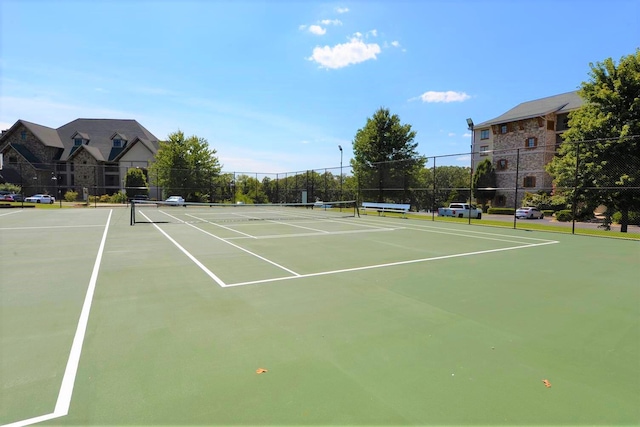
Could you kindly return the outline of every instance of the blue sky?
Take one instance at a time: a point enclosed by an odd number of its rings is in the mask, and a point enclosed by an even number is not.
[[[344,148],[344,166],[352,156],[351,143],[356,133],[380,106],[388,108],[417,132],[418,152],[427,156],[469,152],[470,140],[466,117],[479,123],[497,116],[520,103],[577,89],[589,76],[589,63],[631,54],[640,46],[640,0],[545,0],[355,1],[333,2],[307,1],[155,1],[151,0],[73,1],[0,0],[0,125],[4,130],[20,119],[56,128],[77,118],[116,118],[137,120],[160,139],[177,130],[207,139],[227,172],[289,172],[340,166],[339,144]],[[453,156],[437,164],[469,165],[469,156]]]

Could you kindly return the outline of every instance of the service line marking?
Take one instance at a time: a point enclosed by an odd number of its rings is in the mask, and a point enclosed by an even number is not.
[[[472,256],[504,251],[514,250],[540,246],[560,243],[556,241],[549,241],[542,243],[534,243],[521,246],[503,248],[472,252],[448,255],[426,258],[402,261],[343,269],[306,274],[300,275],[296,277],[287,276],[283,277],[250,281],[227,284],[223,287],[233,287],[264,283],[321,276],[328,275],[381,268],[418,263],[434,261],[462,257]]]

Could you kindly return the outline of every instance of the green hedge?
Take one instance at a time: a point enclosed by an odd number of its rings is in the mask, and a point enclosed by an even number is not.
[[[640,213],[634,212],[629,212],[628,217],[628,224],[631,225],[640,225]],[[621,212],[615,212],[612,216],[613,223],[614,222],[620,224],[622,216]]]
[[[504,215],[515,215],[515,209],[513,208],[497,208],[491,207],[493,208],[489,208],[487,213],[489,214]]]
[[[567,222],[572,221],[572,211],[570,210],[561,210],[557,212],[556,212],[555,216],[557,221],[563,222]]]

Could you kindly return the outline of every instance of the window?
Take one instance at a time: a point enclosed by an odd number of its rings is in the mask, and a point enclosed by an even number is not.
[[[535,137],[530,137],[526,139],[525,144],[525,148],[536,148],[537,146],[537,138]]]
[[[481,140],[484,140],[489,139],[489,130],[487,129],[485,130],[481,130]]]
[[[501,134],[505,134],[508,133],[508,125],[504,124],[506,125],[501,125],[500,128],[500,132]]]
[[[528,188],[535,187],[536,185],[536,178],[533,176],[525,176],[523,180],[523,186],[524,188]]]
[[[480,156],[486,156],[488,155],[489,147],[488,145],[482,145],[484,146],[480,146]]]
[[[10,156],[8,159],[8,163],[11,165],[16,165],[18,163],[17,158],[16,156]]]
[[[113,140],[113,147],[116,148],[121,148],[122,146],[122,140],[118,138],[114,139]]]
[[[496,206],[506,206],[506,197],[503,195],[498,195],[496,198]]]
[[[497,169],[500,170],[505,170],[507,169],[507,165],[508,163],[506,159],[499,159],[497,163]]]
[[[74,141],[74,145],[77,146],[81,146],[83,142],[83,139],[81,138],[75,138]]]
[[[27,136],[27,132],[26,131],[22,131],[20,134],[20,136],[21,140],[25,141]]]

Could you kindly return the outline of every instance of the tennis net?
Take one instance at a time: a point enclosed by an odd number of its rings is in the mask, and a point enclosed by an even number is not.
[[[331,219],[360,216],[356,201],[345,201],[302,203],[272,204],[235,204],[186,202],[178,204],[159,201],[144,201],[132,200],[131,207],[131,225],[139,223],[186,223],[209,222],[214,223],[248,221],[281,221]]]

